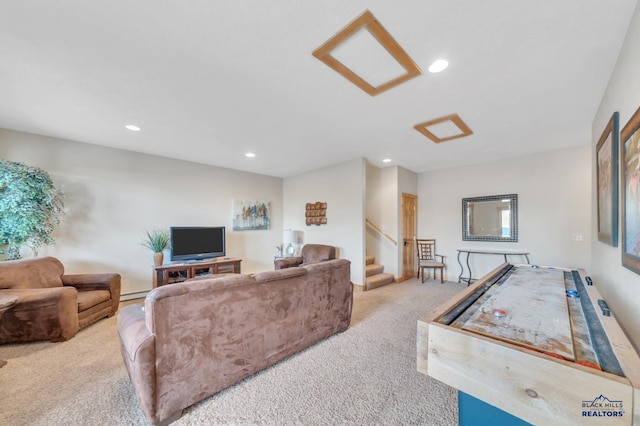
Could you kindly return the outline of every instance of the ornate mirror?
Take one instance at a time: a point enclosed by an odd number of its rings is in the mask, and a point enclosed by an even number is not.
[[[462,235],[464,241],[510,242],[518,242],[517,215],[517,194],[509,194],[507,195],[502,195],[466,198],[462,198]]]

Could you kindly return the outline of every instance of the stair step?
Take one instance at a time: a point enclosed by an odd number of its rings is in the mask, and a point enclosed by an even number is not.
[[[373,264],[375,261],[375,256],[369,255],[365,255],[366,265]]]
[[[387,273],[382,273],[373,275],[366,278],[366,289],[369,290],[377,288],[394,282],[395,278],[393,274]]]
[[[384,267],[383,265],[375,264],[367,264],[365,267],[365,276],[367,277],[382,273],[384,271]]]

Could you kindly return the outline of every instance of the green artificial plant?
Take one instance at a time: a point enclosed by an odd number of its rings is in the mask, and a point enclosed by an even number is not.
[[[59,216],[64,214],[63,193],[55,187],[51,178],[47,172],[39,168],[28,166],[21,163],[4,160],[0,160],[0,253],[8,259],[19,259],[21,247],[26,246],[30,248],[37,254],[37,249],[43,245],[55,244],[51,235],[55,228],[60,222]]]
[[[142,241],[142,245],[150,249],[155,253],[161,253],[165,249],[169,247],[170,237],[168,231],[156,229],[146,230],[146,238]]]

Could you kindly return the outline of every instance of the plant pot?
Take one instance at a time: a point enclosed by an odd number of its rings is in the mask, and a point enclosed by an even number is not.
[[[153,260],[154,258],[154,266],[160,266],[163,264],[163,260],[164,254],[161,252],[156,252],[158,253],[154,253]]]

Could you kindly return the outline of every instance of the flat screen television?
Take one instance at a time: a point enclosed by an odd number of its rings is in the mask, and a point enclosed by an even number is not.
[[[195,261],[219,257],[223,257],[226,255],[225,236],[225,226],[219,226],[217,227],[170,227],[170,237],[171,241],[170,248],[170,256],[172,261]]]

